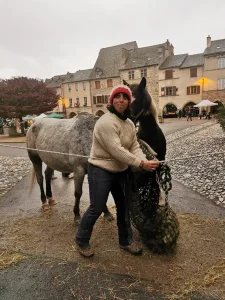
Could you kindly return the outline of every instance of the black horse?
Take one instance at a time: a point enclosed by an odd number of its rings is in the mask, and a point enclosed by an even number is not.
[[[133,84],[129,86],[132,92],[134,100],[131,104],[131,109],[133,113],[133,120],[135,123],[139,122],[138,137],[146,142],[157,154],[158,160],[165,160],[166,150],[166,140],[164,135],[160,127],[159,127],[157,110],[154,102],[146,89],[146,79],[143,77],[139,85]],[[124,81],[125,85],[127,83]]]
[[[168,203],[168,193],[171,188],[171,179],[169,167],[165,164],[161,164],[157,171],[152,172],[140,171],[134,171],[133,186],[135,186],[132,193],[131,210],[131,218],[134,225],[139,231],[145,244],[151,249],[159,253],[167,252],[175,247],[179,233],[179,224],[175,213],[173,212]],[[146,143],[157,153],[156,156],[158,160],[165,160],[166,152],[166,139],[159,125],[156,107],[151,97],[146,89],[146,79],[142,78],[140,84],[135,84],[129,85],[126,81],[122,82],[130,87],[134,99],[131,105],[132,119],[135,124],[139,123],[137,135],[142,149],[148,159],[153,159],[154,157],[142,142],[141,139]],[[164,198],[164,203],[158,200]]]

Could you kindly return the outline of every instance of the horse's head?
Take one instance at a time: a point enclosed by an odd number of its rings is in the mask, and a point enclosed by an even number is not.
[[[129,85],[125,80],[123,80],[123,84],[128,85],[130,88],[132,92],[133,100],[130,106],[135,123],[144,115],[152,114],[152,115],[158,124],[158,119],[157,112],[155,104],[150,95],[146,89],[146,78],[145,80],[144,76],[139,84],[133,84]]]

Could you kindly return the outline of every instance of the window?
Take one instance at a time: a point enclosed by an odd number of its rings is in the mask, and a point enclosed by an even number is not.
[[[218,68],[220,69],[225,68],[225,57],[221,58],[218,58]]]
[[[197,77],[197,68],[191,68],[190,71],[190,77]]]
[[[96,105],[103,106],[99,104],[106,104],[108,103],[109,95],[103,95],[101,96],[93,96],[93,104],[98,104]]]
[[[173,77],[173,70],[166,70],[165,73],[165,79],[172,79]]]
[[[141,69],[141,79],[143,77],[147,77],[147,69]]]
[[[68,91],[71,92],[71,84],[68,84]]]
[[[187,95],[196,94],[200,94],[200,86],[189,86],[191,87],[187,87]]]
[[[166,87],[166,96],[172,96],[173,94],[173,88],[171,87]]]
[[[84,106],[87,106],[87,97],[84,97]]]
[[[108,103],[109,95],[102,96],[104,97],[104,103],[107,104]]]
[[[95,87],[96,89],[100,89],[100,81],[95,81]]]
[[[81,106],[80,105],[80,103],[79,98],[76,98],[76,101],[74,106],[77,107]]]
[[[69,98],[69,107],[72,107],[72,98]]]
[[[78,83],[75,83],[75,88],[77,92],[78,90]]]
[[[219,90],[224,89],[225,89],[225,78],[220,78],[222,79],[218,79],[217,83],[218,81],[218,88]]]
[[[86,90],[86,82],[83,82],[83,90]]]
[[[113,87],[113,83],[112,79],[108,79],[107,82],[107,87]]]
[[[129,71],[128,74],[129,79],[134,79],[134,71]]]
[[[161,88],[161,92],[162,96],[164,92],[166,89],[166,96],[175,96],[176,94],[177,89],[176,86],[172,86],[172,87]]]
[[[102,96],[97,96],[97,104],[101,104],[102,102]]]

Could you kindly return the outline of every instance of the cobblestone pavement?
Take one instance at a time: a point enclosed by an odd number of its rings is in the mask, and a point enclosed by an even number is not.
[[[212,200],[217,204],[225,207],[225,187],[224,183],[225,179],[225,154],[218,155],[211,155],[195,158],[180,160],[170,161],[169,164],[171,168],[173,179],[189,187]],[[208,154],[221,151],[225,151],[225,136],[218,124],[217,125],[213,121],[187,128],[167,136],[167,159],[174,159],[202,154]],[[0,197],[2,197],[19,181],[30,171],[31,163],[27,157],[16,157],[0,156]]]
[[[224,186],[225,179],[225,135],[218,124],[211,123],[211,126],[204,125],[191,128],[193,131],[189,128],[172,136],[168,136],[168,142],[167,159],[173,159],[198,155],[205,155],[200,157],[192,158],[181,160],[177,160],[169,162],[172,172],[172,177],[179,182],[191,188],[201,194],[212,200],[217,204],[225,207],[225,184]],[[209,155],[212,153],[217,153],[219,152],[224,152],[223,154]]]

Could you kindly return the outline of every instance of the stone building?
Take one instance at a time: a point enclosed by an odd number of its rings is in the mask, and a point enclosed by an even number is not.
[[[105,113],[109,95],[112,88],[124,79],[130,84],[135,83],[139,83],[142,77],[146,77],[147,84],[147,88],[157,106],[159,115],[170,116],[175,116],[178,110],[184,110],[188,107],[190,107],[204,99],[225,103],[225,39],[212,41],[210,35],[207,38],[207,47],[203,53],[190,55],[184,54],[174,55],[174,47],[168,40],[164,43],[152,46],[138,48],[136,41],[113,46],[100,49],[98,56],[93,69],[81,70],[74,73],[68,73],[64,75],[55,76],[47,82],[49,86],[54,87],[60,96],[58,111],[65,111],[68,118],[73,116],[79,112],[84,111],[91,112],[100,116]]]
[[[108,101],[109,95],[112,89],[112,87],[120,83],[121,83],[120,72],[119,70],[123,67],[127,53],[137,48],[137,42],[131,42],[127,43],[105,48],[100,49],[99,54],[93,69],[90,76],[90,82],[92,101],[93,109],[93,113],[100,116],[106,112],[106,108]]]
[[[66,116],[67,118],[71,118],[81,111],[83,112],[87,112],[91,113],[92,111],[91,95],[90,88],[90,83],[89,79],[92,69],[88,69],[84,70],[80,70],[74,73],[67,73],[67,75],[61,85],[62,93],[64,100],[66,104]]]
[[[58,103],[58,105],[53,111],[61,113],[65,113],[66,112],[66,108],[68,105],[64,99],[63,91],[62,86],[63,81],[66,79],[67,75],[68,74],[65,74],[61,75],[57,75],[49,79],[46,79],[45,81],[48,86],[49,87],[53,88],[56,90],[56,94],[60,96]]]
[[[208,99],[214,102],[221,102],[225,104],[225,39],[217,40],[212,41],[210,35],[207,38],[207,47],[203,53],[204,57],[203,81],[203,98]]]
[[[147,82],[147,89],[155,102],[158,108],[159,102],[159,87],[158,83],[159,79],[159,72],[158,74],[159,65],[166,59],[173,56],[174,49],[172,44],[167,40],[165,43],[152,46],[144,47],[140,48],[136,48],[132,51],[126,52],[123,68],[120,69],[120,76],[121,80],[124,79],[130,84],[135,83],[139,83],[144,76]]]
[[[202,87],[203,65],[204,61],[203,54],[197,54],[191,55],[185,54],[181,54],[168,57],[159,67],[159,114],[165,117],[177,116],[177,110],[184,110],[187,108],[196,104],[202,100]]]
[[[140,82],[142,77],[146,77],[147,83],[147,88],[158,107],[159,100],[158,85],[158,69],[160,64],[169,56],[173,56],[173,47],[168,40],[165,43],[147,47],[138,48],[136,41],[101,49],[90,77],[92,102],[93,106],[93,113],[100,115],[106,112],[106,108],[108,100],[108,97],[113,86],[120,84],[124,78],[129,84]]]

